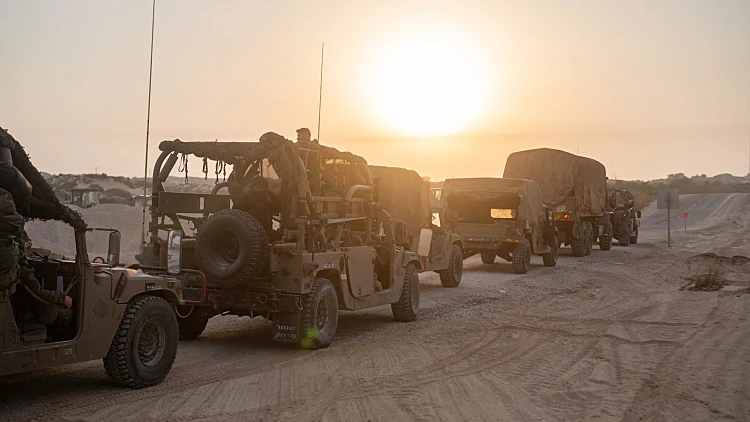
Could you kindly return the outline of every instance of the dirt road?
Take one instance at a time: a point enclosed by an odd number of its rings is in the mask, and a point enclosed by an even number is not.
[[[307,353],[271,343],[268,323],[257,319],[213,318],[201,339],[181,343],[177,362],[167,380],[156,387],[132,392],[108,385],[100,361],[0,379],[0,417],[4,419],[117,420],[362,420],[385,421],[408,420],[666,420],[750,420],[750,262],[750,201],[750,194],[684,196],[681,203],[692,208],[687,232],[674,229],[674,248],[666,249],[666,217],[654,209],[645,209],[640,244],[594,252],[590,257],[572,258],[565,248],[557,268],[543,268],[540,257],[534,257],[532,270],[524,276],[514,275],[510,264],[483,265],[477,257],[467,260],[463,283],[457,289],[442,289],[436,274],[422,274],[422,307],[419,320],[409,324],[393,323],[389,308],[342,314],[337,340],[328,349]]]

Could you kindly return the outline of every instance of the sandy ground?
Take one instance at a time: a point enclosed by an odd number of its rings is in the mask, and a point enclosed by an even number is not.
[[[688,195],[682,198],[683,209],[691,208],[687,233],[679,212],[671,249],[666,248],[666,212],[645,209],[640,244],[603,251],[595,249],[590,257],[572,258],[566,248],[556,269],[542,267],[540,257],[533,258],[531,271],[523,277],[512,273],[510,264],[483,265],[476,257],[467,261],[463,283],[456,289],[441,288],[437,274],[422,274],[422,310],[416,323],[394,323],[388,307],[342,314],[337,338],[329,349],[309,352],[272,344],[268,323],[258,319],[223,317],[212,319],[204,335],[195,341],[181,343],[177,361],[169,377],[159,386],[133,392],[108,385],[100,361],[0,378],[0,418],[30,420],[206,420],[217,421],[276,420],[391,421],[410,420],[663,421],[750,420],[750,262],[750,195]]]

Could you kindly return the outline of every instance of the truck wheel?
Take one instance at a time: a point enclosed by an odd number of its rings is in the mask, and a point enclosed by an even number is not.
[[[559,254],[558,243],[556,235],[550,245],[551,251],[548,253],[542,254],[543,261],[544,265],[548,267],[552,267],[556,266]]]
[[[613,230],[611,221],[608,220],[604,227],[604,233],[600,235],[599,240],[599,244],[600,250],[611,250],[612,244],[613,243],[612,238],[612,234]]]
[[[103,359],[105,371],[112,382],[118,385],[133,388],[141,388],[154,385],[162,381],[170,371],[176,356],[178,340],[178,323],[172,306],[163,299],[155,296],[142,296],[134,299],[128,304],[107,355]]]
[[[245,286],[262,270],[267,267],[269,256],[268,244],[269,240],[262,225],[255,217],[244,211],[235,209],[221,211],[212,215],[201,228],[196,239],[195,252],[195,258],[197,266],[218,288],[235,289]]]
[[[584,225],[582,223],[581,232],[581,238],[577,239],[573,237],[571,240],[571,244],[572,254],[575,257],[581,257],[585,256],[586,252],[586,234]]]
[[[338,322],[338,301],[335,288],[330,280],[323,278],[317,278],[314,283],[310,292],[302,296],[301,303],[302,308],[300,318],[300,336],[298,347],[304,349],[316,349],[328,347],[333,340],[337,330]]]
[[[621,231],[621,236],[622,236],[619,240],[619,244],[622,246],[629,246],[631,237],[631,230],[629,226],[625,226]]]
[[[582,223],[582,228],[584,229],[585,249],[585,253],[584,251],[585,256],[589,256],[591,254],[593,245],[593,227],[591,222],[587,221]]]
[[[520,274],[526,274],[530,267],[530,260],[531,256],[530,245],[527,239],[523,239],[522,242],[517,244],[514,250],[512,258],[513,266],[515,273]]]
[[[418,272],[415,264],[408,264],[406,268],[404,279],[404,284],[398,302],[391,304],[393,316],[396,321],[403,322],[410,322],[415,320],[418,314],[420,293]]]
[[[638,242],[639,229],[637,228],[636,228],[633,236],[629,237],[631,238],[629,239],[631,244],[637,244]]]
[[[495,261],[497,255],[494,251],[490,252],[488,251],[485,251],[481,252],[481,259],[484,264],[493,264]]]
[[[179,340],[193,340],[199,337],[204,330],[210,318],[214,315],[212,312],[208,312],[206,308],[181,306],[177,309],[181,312],[177,316],[179,335]],[[179,315],[187,315],[186,317],[182,317]]]
[[[449,262],[448,268],[439,272],[441,283],[444,287],[453,288],[457,287],[461,283],[463,268],[463,258],[461,248],[457,245],[452,245],[452,251]]]

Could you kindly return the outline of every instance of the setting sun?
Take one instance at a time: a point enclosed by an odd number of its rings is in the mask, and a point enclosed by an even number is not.
[[[403,38],[384,46],[370,67],[369,96],[374,112],[380,120],[392,130],[404,136],[441,136],[453,134],[469,128],[478,118],[483,108],[487,89],[487,79],[482,72],[479,56],[471,44],[466,40],[451,34],[421,34]]]

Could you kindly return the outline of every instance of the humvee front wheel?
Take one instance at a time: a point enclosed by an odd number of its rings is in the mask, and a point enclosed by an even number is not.
[[[155,296],[142,296],[134,299],[128,304],[107,355],[103,360],[106,373],[112,382],[121,386],[133,388],[141,388],[154,385],[162,381],[170,371],[176,356],[178,340],[178,326],[176,317],[171,305],[163,299]]]
[[[638,242],[638,236],[639,232],[638,228],[636,228],[632,236],[630,236],[630,243],[633,244],[637,244]]]
[[[415,320],[418,314],[420,290],[418,272],[415,264],[408,264],[406,268],[402,290],[398,302],[391,304],[393,314],[396,321],[405,322],[410,322]]]
[[[484,251],[482,252],[481,253],[481,259],[484,264],[490,264],[494,263],[497,255],[496,252],[492,251]]]
[[[461,282],[463,270],[463,255],[461,249],[458,245],[452,245],[452,249],[450,258],[448,268],[439,272],[441,283],[444,287],[453,288],[457,287]]]
[[[329,346],[333,340],[338,327],[338,301],[335,288],[330,280],[323,278],[317,278],[314,283],[310,292],[302,296],[301,303],[302,308],[300,318],[300,335],[298,347],[305,349],[317,349]]]
[[[183,306],[178,308],[177,318],[179,335],[179,340],[193,340],[199,337],[205,329],[209,320],[214,314],[210,312],[205,308],[195,307],[187,307]]]
[[[621,232],[621,236],[622,236],[619,240],[619,244],[622,246],[628,246],[631,242],[631,235],[632,233],[630,227],[626,225],[624,225],[624,227]]]
[[[559,253],[557,236],[555,236],[550,244],[551,251],[542,255],[544,265],[548,267],[555,267],[558,260]]]
[[[527,273],[530,267],[530,260],[531,256],[530,245],[529,241],[527,239],[523,239],[522,241],[515,246],[512,258],[514,270],[517,274],[523,274]]]
[[[600,250],[611,250],[612,245],[613,243],[612,238],[612,234],[613,230],[611,221],[608,220],[604,227],[604,233],[599,236],[599,244]]]

